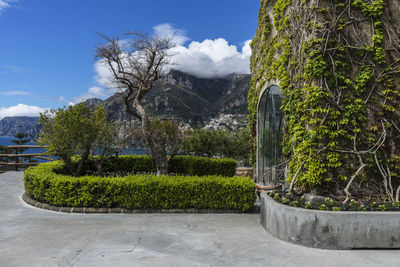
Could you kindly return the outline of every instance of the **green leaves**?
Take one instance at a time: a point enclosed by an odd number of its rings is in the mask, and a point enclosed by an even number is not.
[[[374,75],[373,71],[370,67],[366,66],[361,66],[359,70],[356,75],[355,80],[354,90],[356,95],[360,96],[367,88],[367,86],[374,77]]]
[[[61,108],[41,114],[39,122],[43,127],[39,139],[39,144],[48,146],[47,152],[49,155],[58,156],[65,162],[71,174],[75,176],[79,176],[83,164],[87,162],[93,151],[97,152],[101,157],[113,153],[113,147],[115,143],[115,139],[116,129],[114,123],[107,122],[107,115],[105,109],[101,106],[94,108],[89,108],[83,103],[78,105]],[[71,157],[79,155],[78,164],[72,164]]]
[[[392,51],[392,47],[398,45],[398,41],[393,39],[391,35],[393,27],[386,21],[391,21],[393,16],[383,0],[336,0],[331,2],[332,9],[321,9],[318,5],[312,8],[304,1],[274,1],[262,0],[257,33],[252,42],[252,51],[251,70],[253,74],[249,94],[249,127],[254,136],[257,119],[257,105],[260,93],[267,87],[278,82],[284,96],[282,107],[285,117],[286,126],[282,151],[289,162],[289,181],[301,166],[296,181],[296,187],[300,190],[307,191],[313,188],[323,191],[332,190],[342,190],[344,182],[349,180],[357,169],[357,152],[362,151],[362,161],[367,162],[371,159],[371,148],[378,148],[379,161],[387,162],[394,188],[399,187],[400,162],[393,159],[399,155],[399,127],[400,93],[398,80],[400,76],[399,58]],[[381,176],[374,161],[367,165],[360,177],[373,177],[375,184],[382,183]],[[304,21],[304,13],[316,19]],[[385,140],[382,144],[377,143],[383,135]],[[260,36],[263,31],[269,32],[267,36]],[[361,184],[367,188],[369,183]]]
[[[237,160],[243,160],[247,164],[249,160],[249,146],[250,134],[248,129],[244,128],[234,131],[224,130],[226,129],[211,130],[201,129],[195,130],[184,140],[182,148],[185,153],[194,155],[211,157],[215,156],[227,158],[233,158]]]
[[[169,173],[184,175],[195,175],[199,176],[208,175],[235,176],[237,161],[228,158],[224,159],[189,156],[175,156],[169,164]],[[144,173],[156,173],[156,167],[153,159],[149,156],[133,156],[121,156],[110,159],[104,163],[104,172],[115,172]]]
[[[377,18],[381,16],[386,5],[385,1],[383,0],[373,0],[371,4],[368,3],[363,1],[364,0],[353,0],[352,5],[356,7],[360,8],[362,13],[367,16]]]
[[[85,176],[77,178],[54,173],[63,168],[63,162],[57,161],[29,168],[24,175],[25,191],[33,198],[46,203],[57,206],[92,207],[121,207],[130,209],[153,208],[161,208],[165,209],[176,208],[200,208],[233,209],[247,211],[253,209],[256,198],[254,182],[248,178],[239,177],[205,176],[166,176],[144,175],[132,175],[116,178],[108,177]]]
[[[158,140],[164,146],[165,150],[175,154],[178,149],[180,148],[183,137],[183,132],[179,128],[178,124],[173,122],[169,120],[163,121],[157,119],[153,119],[150,123],[151,131],[154,138]]]

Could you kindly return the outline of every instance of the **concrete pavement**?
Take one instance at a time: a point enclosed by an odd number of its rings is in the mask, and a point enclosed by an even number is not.
[[[386,266],[400,266],[400,250],[359,250],[341,251],[314,249],[290,244],[272,237],[260,226],[258,214],[65,214],[34,208],[22,202],[23,184],[23,172],[8,172],[0,175],[0,266],[139,266]]]

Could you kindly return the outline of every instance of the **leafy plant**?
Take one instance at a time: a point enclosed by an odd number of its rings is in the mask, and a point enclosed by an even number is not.
[[[288,204],[290,201],[288,198],[284,197],[281,199],[281,203],[284,204]]]
[[[224,129],[211,130],[203,129],[198,129],[190,132],[188,137],[184,139],[182,149],[184,153],[200,156],[231,158],[241,161],[243,161],[244,165],[248,165],[249,155],[248,143],[250,138],[250,134],[246,128],[243,128],[236,131],[231,131]]]
[[[21,129],[22,129],[22,125],[19,125],[18,128],[19,129],[18,131],[13,137],[17,138],[13,140],[10,141],[12,142],[16,145],[21,146],[25,144],[30,141],[27,138],[26,140],[27,134],[23,133]],[[21,154],[28,149],[24,148],[21,148],[19,147],[15,149],[16,153],[17,154]],[[18,156],[17,160],[18,162],[20,161],[24,162],[25,160],[25,159],[21,157],[20,159]],[[18,170],[18,166],[15,166],[15,169]]]
[[[249,121],[248,126],[252,133],[251,147],[253,152],[252,163],[255,163],[257,147],[256,137],[260,96],[269,86],[279,81],[279,86],[284,96],[282,107],[285,119],[284,138],[282,145],[283,153],[288,160],[288,180],[291,184],[290,191],[296,188],[304,193],[314,190],[320,193],[330,190],[330,193],[341,192],[336,196],[345,196],[346,204],[356,192],[358,196],[368,195],[372,187],[378,186],[382,195],[386,195],[389,202],[398,202],[400,197],[400,167],[399,110],[400,96],[399,92],[400,62],[397,55],[390,52],[390,47],[400,46],[400,40],[394,40],[386,33],[393,31],[394,26],[384,22],[393,20],[395,15],[390,12],[390,4],[383,0],[373,0],[330,1],[332,8],[328,9],[319,7],[310,10],[307,1],[279,1],[261,0],[257,32],[251,44],[253,53],[250,62],[252,76],[248,99]],[[354,36],[362,27],[357,21],[366,21],[372,26],[364,42]],[[318,19],[303,21],[303,14],[307,14]],[[298,35],[299,30],[308,34]]]
[[[327,205],[334,205],[334,200],[331,198],[325,198],[325,200],[324,200]]]
[[[30,141],[27,138],[26,140],[27,134],[23,133],[21,129],[22,129],[22,125],[19,125],[18,127],[19,131],[12,137],[14,137],[17,139],[13,140],[10,141],[17,145],[23,145]],[[27,149],[19,148],[17,149],[16,150],[17,154],[24,152]]]
[[[90,176],[74,177],[58,174],[64,167],[64,162],[56,161],[28,168],[24,175],[25,190],[29,196],[39,201],[56,206],[89,207],[120,207],[130,209],[157,208],[168,209],[176,208],[223,209],[232,209],[246,211],[251,210],[254,206],[256,198],[255,191],[255,184],[251,179],[243,177],[225,177],[213,175],[188,177],[184,176],[157,176],[153,174],[143,175],[131,175],[123,177],[108,177]]]
[[[101,106],[94,108],[89,108],[82,103],[77,105],[61,108],[55,110],[47,111],[40,115],[39,123],[43,125],[39,138],[39,144],[48,146],[47,151],[49,155],[60,157],[65,163],[70,174],[74,176],[79,176],[89,161],[93,159],[93,152],[97,150],[100,154],[96,161],[100,175],[102,171],[101,166],[105,158],[113,153],[113,147],[115,138],[116,128],[112,122],[107,122],[107,116],[104,108]],[[74,161],[71,157],[77,156]]]
[[[171,174],[176,174],[198,176],[210,175],[235,176],[237,162],[232,159],[222,159],[201,157],[189,156],[175,156],[170,163],[168,167],[168,172]],[[156,173],[156,165],[153,158],[149,156],[125,155],[125,156],[114,157],[109,159],[104,162],[104,172],[119,172],[142,173]]]
[[[358,209],[360,211],[366,211],[367,210],[366,205],[360,205]]]
[[[322,210],[328,210],[328,208],[325,204],[321,204],[320,206],[319,204],[319,209]]]
[[[386,206],[382,204],[383,205],[379,205],[378,208],[378,210],[382,211],[386,211],[387,209],[387,207]]]

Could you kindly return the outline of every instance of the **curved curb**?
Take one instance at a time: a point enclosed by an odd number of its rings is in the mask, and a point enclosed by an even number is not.
[[[259,213],[259,210],[255,209],[251,211],[247,212],[243,212],[239,210],[235,210],[231,209],[228,210],[224,209],[198,209],[194,208],[182,209],[137,209],[115,208],[105,208],[83,207],[59,207],[40,202],[31,198],[25,191],[22,196],[22,200],[26,203],[34,207],[53,211],[67,213],[90,214],[106,214],[115,213],[132,214],[169,213],[181,213],[204,214],[244,214]]]
[[[279,203],[269,196],[266,191],[261,194],[261,225],[273,236],[288,242],[309,247],[328,249],[348,249],[361,248],[400,249],[400,212],[380,211],[328,211],[308,209],[293,207]]]

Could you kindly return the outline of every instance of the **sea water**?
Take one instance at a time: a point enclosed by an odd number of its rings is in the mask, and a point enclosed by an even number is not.
[[[119,154],[120,155],[146,155],[146,149],[144,148],[123,148]],[[18,138],[7,136],[0,136],[0,145],[7,146],[16,144],[12,142],[12,140],[16,140]],[[33,148],[29,148],[22,153],[44,153],[46,149]],[[32,142],[28,142],[24,144],[27,145],[37,145],[36,143]],[[44,160],[42,160],[38,159],[39,162],[44,162]]]

